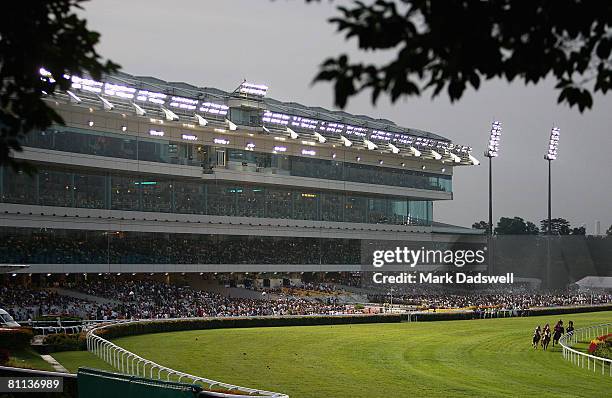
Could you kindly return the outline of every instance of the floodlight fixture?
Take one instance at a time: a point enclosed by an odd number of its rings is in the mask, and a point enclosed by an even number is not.
[[[451,152],[448,152],[449,155],[453,162],[458,163],[462,162],[461,161],[461,158],[455,154]]]
[[[113,109],[114,109],[114,105],[111,103],[106,99],[98,95],[98,97],[101,101],[105,110],[109,111]]]
[[[325,143],[327,140],[324,136],[317,132],[314,132],[314,136],[318,139],[319,143]]]
[[[266,126],[262,126],[262,130],[267,133],[270,133],[270,131]],[[231,127],[230,130],[232,130]]]
[[[68,94],[70,100],[71,101],[69,102],[78,103],[82,102],[81,98],[80,98],[75,94],[69,90],[66,90],[67,95]]]
[[[490,158],[498,156],[499,150],[499,145],[501,137],[502,129],[502,123],[499,121],[493,121],[490,132],[490,136],[487,149],[485,152],[485,156]]]
[[[238,93],[245,95],[251,95],[262,98],[266,96],[268,88],[267,86],[260,84],[256,84],[250,83],[245,80],[241,84],[238,89]]]
[[[165,116],[166,120],[171,121],[178,121],[179,119],[179,118],[175,113],[168,109],[162,106],[163,107],[160,107],[163,112]]]
[[[440,160],[442,159],[442,155],[439,153],[433,150],[430,151],[432,156],[433,156],[435,160]]]
[[[348,139],[345,137],[341,135],[340,138],[343,143],[345,147],[349,147],[352,146],[352,142]]]
[[[228,125],[228,129],[231,131],[233,131],[237,130],[237,125],[229,120],[230,119],[225,119],[225,121]]]
[[[197,121],[199,126],[203,127],[207,125],[208,123],[208,121],[204,118],[201,116],[197,114],[194,115]]]
[[[394,145],[390,143],[388,145],[389,149],[393,152],[391,153],[398,154],[400,152],[399,148]]]
[[[299,137],[298,133],[297,133],[292,129],[288,127],[287,126],[287,131],[292,139],[297,139]]]
[[[374,150],[378,148],[378,146],[371,141],[367,139],[364,139],[364,143],[366,146],[368,150]]]
[[[137,104],[133,102],[132,103],[132,104],[135,109],[136,114],[139,116],[144,116],[146,115],[146,111],[141,107]]]
[[[166,134],[162,131],[160,130],[156,130],[152,129],[150,130],[149,131],[149,135],[154,136],[162,137]]]
[[[216,138],[212,141],[216,144],[224,145],[228,145],[230,142],[229,140],[222,138]]]
[[[421,151],[420,151],[416,148],[412,146],[410,148],[411,153],[416,157],[420,157],[421,155]]]
[[[550,161],[555,160],[556,160],[557,156],[557,152],[560,134],[560,129],[557,127],[553,127],[551,130],[548,149],[547,153],[544,157],[545,159]]]

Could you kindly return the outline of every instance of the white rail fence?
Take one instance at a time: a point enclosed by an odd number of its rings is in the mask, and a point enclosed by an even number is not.
[[[602,375],[608,374],[612,377],[612,360],[595,356],[572,348],[572,346],[578,342],[589,342],[593,339],[602,335],[609,334],[612,329],[612,323],[596,325],[574,330],[572,334],[567,334],[561,337],[560,342],[562,348],[563,356],[566,360],[570,361],[575,365],[596,372],[600,371]]]
[[[185,382],[190,382],[193,384],[199,384],[210,389],[221,389],[229,391],[228,395],[222,395],[227,397],[248,395],[252,397],[269,398],[290,398],[285,394],[244,387],[221,382],[175,370],[141,357],[95,334],[95,332],[112,326],[112,324],[91,328],[87,334],[87,350],[100,358],[121,372],[125,374],[165,381],[170,381],[172,376],[176,379],[171,381]],[[145,322],[147,321],[129,321],[123,323],[132,323]],[[232,391],[237,392],[242,395],[231,395]]]

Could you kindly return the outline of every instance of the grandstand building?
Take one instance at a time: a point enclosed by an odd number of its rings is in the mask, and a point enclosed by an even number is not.
[[[267,87],[244,82],[232,92],[122,74],[107,77],[102,81],[73,77],[71,90],[46,97],[49,103],[64,119],[65,125],[29,133],[24,140],[25,150],[14,156],[35,164],[39,172],[32,176],[3,167],[0,173],[1,263],[30,265],[16,272],[36,274],[216,272],[347,272],[359,270],[361,242],[366,239],[451,243],[462,237],[484,238],[471,230],[435,223],[434,202],[453,199],[453,168],[478,164],[468,148],[433,133],[398,126],[390,121],[267,98]],[[43,78],[52,79],[48,72],[41,70]]]

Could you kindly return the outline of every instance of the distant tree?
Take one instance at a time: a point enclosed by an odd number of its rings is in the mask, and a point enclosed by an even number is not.
[[[22,151],[21,144],[25,135],[32,130],[48,128],[53,123],[64,124],[60,115],[42,99],[44,91],[52,95],[56,89],[65,90],[69,88],[72,82],[63,75],[81,75],[86,74],[98,80],[103,73],[109,73],[117,70],[119,66],[111,61],[102,62],[94,47],[99,41],[99,34],[88,29],[85,21],[74,12],[87,0],[50,0],[48,1],[14,1],[3,3],[0,15],[0,165],[8,164],[16,169],[23,168],[24,164],[10,157],[12,151]],[[42,79],[39,71],[42,66],[51,73],[54,80]]]
[[[487,230],[488,228],[488,222],[486,221],[479,221],[472,224],[472,228],[482,230]]]
[[[335,104],[343,109],[350,97],[369,90],[374,104],[382,92],[394,102],[402,96],[419,96],[428,90],[434,98],[446,89],[451,102],[460,99],[470,85],[477,91],[483,80],[501,78],[510,82],[515,79],[536,84],[551,76],[559,93],[558,101],[577,107],[581,111],[592,107],[592,93],[601,92],[605,94],[612,86],[612,38],[610,31],[612,16],[612,3],[608,1],[556,0],[492,0],[486,1],[440,0],[362,0],[338,7],[340,15],[329,20],[347,39],[354,39],[361,52],[384,52],[392,57],[385,63],[354,62],[345,54],[325,59],[314,81],[330,81],[334,85]]]
[[[572,228],[571,235],[586,235],[586,228],[583,226],[579,227],[576,227]]]
[[[535,235],[539,234],[539,230],[538,228],[533,222],[527,221],[526,224],[526,228],[525,230],[527,235]]]
[[[607,229],[606,234],[608,236],[612,236],[612,225]]]
[[[519,217],[509,218],[505,217],[501,217],[495,229],[495,233],[501,235],[533,235],[538,234],[539,231],[535,224],[529,221],[525,222],[526,221]]]
[[[568,235],[571,233],[570,222],[563,218],[555,218],[550,220],[552,225],[551,230],[553,235]],[[545,219],[540,221],[542,233],[547,234],[548,232],[548,221],[549,220]]]

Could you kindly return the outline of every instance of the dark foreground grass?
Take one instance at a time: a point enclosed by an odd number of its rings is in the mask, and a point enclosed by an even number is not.
[[[560,316],[530,318],[388,324],[288,327],[191,331],[135,336],[117,339],[116,343],[146,358],[176,369],[230,383],[288,393],[292,398],[307,397],[508,397],[513,396],[564,397],[610,397],[612,378],[580,369],[563,360],[560,350],[552,347],[546,352],[531,349],[531,334],[537,324],[554,323]],[[612,312],[563,316],[564,321],[573,320],[577,327],[612,321]]]
[[[36,352],[32,349],[28,347],[28,348],[16,350],[10,354],[9,364],[7,365],[11,366],[30,369],[38,369],[48,371],[54,371],[52,365],[47,362]]]

